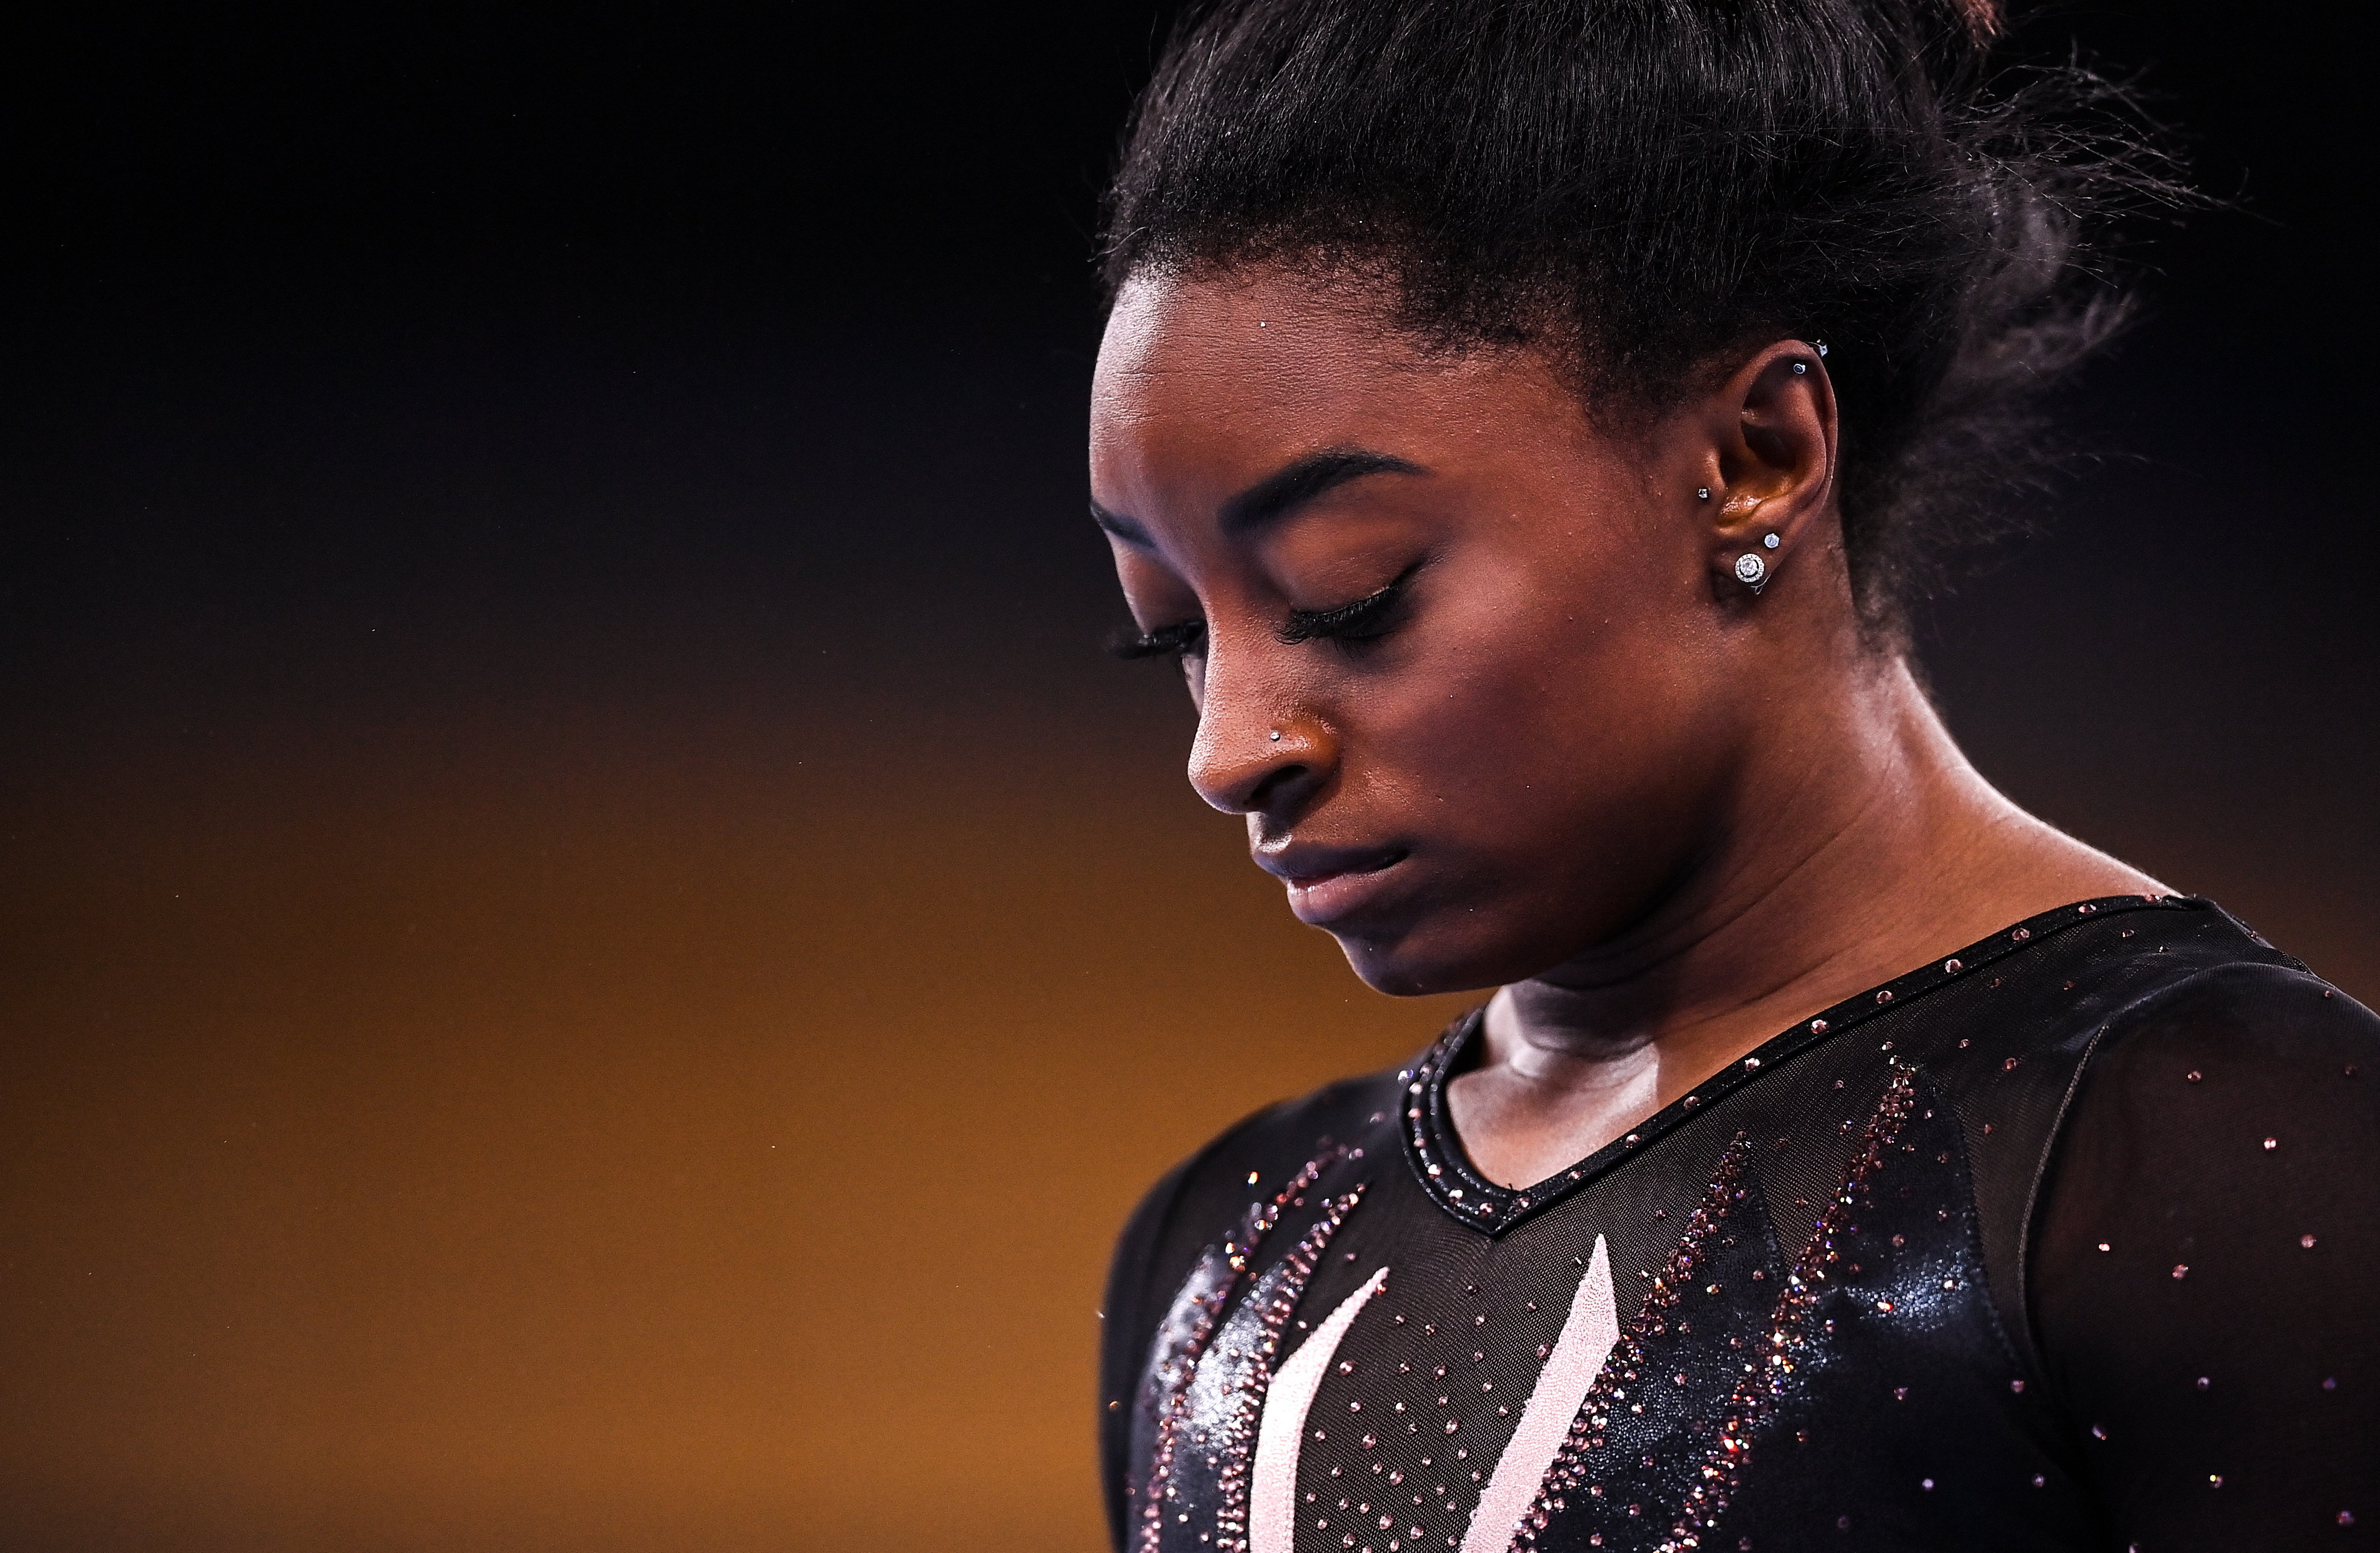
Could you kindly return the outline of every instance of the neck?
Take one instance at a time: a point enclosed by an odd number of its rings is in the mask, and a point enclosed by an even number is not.
[[[1489,1176],[1525,1185],[1591,1151],[1796,1021],[2033,913],[2089,895],[2162,891],[2161,885],[2032,819],[1985,782],[1960,752],[1901,660],[1851,666],[1849,685],[1803,703],[1815,710],[1751,750],[1718,805],[1718,843],[1628,930],[1538,976],[1500,989],[1488,1008],[1484,1058],[1451,1091],[1456,1126]]]

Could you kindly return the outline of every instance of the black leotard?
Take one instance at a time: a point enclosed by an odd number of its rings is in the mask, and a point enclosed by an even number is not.
[[[1180,1167],[1152,1192],[1123,1233],[1110,1286],[1101,1381],[1107,1493],[1119,1547],[1171,1553],[1706,1549],[2348,1548],[2366,1544],[2380,1503],[2380,1020],[2204,900],[2120,897],[2059,908],[1867,992],[1779,1036],[1609,1147],[1524,1191],[1502,1189],[1473,1170],[1451,1128],[1444,1086],[1476,1052],[1478,1015],[1466,1016],[1405,1070],[1347,1081],[1251,1118]]]

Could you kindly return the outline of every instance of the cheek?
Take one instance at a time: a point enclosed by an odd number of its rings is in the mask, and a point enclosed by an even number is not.
[[[1408,772],[1425,807],[1421,819],[1507,876],[1578,867],[1582,846],[1614,862],[1640,845],[1663,848],[1725,761],[1730,698],[1716,673],[1717,658],[1693,615],[1641,607],[1644,594],[1620,597],[1512,607],[1469,632],[1402,702],[1392,726],[1381,729],[1383,770]]]

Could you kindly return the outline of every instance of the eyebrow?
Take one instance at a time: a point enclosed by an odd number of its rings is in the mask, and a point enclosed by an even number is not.
[[[1224,501],[1219,512],[1220,525],[1226,533],[1240,533],[1269,524],[1341,485],[1378,473],[1423,474],[1426,468],[1394,455],[1359,448],[1325,449],[1301,457]],[[1148,548],[1152,542],[1147,530],[1136,520],[1111,512],[1093,500],[1089,513],[1099,527],[1129,543]]]

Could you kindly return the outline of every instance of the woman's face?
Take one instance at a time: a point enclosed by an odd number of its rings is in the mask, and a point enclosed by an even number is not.
[[[1597,429],[1546,361],[1525,351],[1438,358],[1288,273],[1262,271],[1213,281],[1147,280],[1126,287],[1108,329],[1095,376],[1090,440],[1092,492],[1134,619],[1159,642],[1184,640],[1183,669],[1199,717],[1188,776],[1208,804],[1245,816],[1254,860],[1283,881],[1292,911],[1336,936],[1358,975],[1384,992],[1421,993],[1490,986],[1536,975],[1627,929],[1692,867],[1730,808],[1729,790],[1758,691],[1742,639],[1749,591],[1721,582],[1729,552],[1715,533],[1722,461],[1694,407],[1624,434]]]

